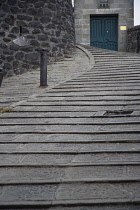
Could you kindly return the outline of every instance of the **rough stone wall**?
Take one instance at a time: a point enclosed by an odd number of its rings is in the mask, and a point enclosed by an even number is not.
[[[90,45],[90,16],[92,15],[97,16],[97,15],[101,16],[118,15],[118,47],[119,51],[126,51],[127,30],[121,30],[121,26],[126,26],[126,28],[129,28],[134,26],[134,0],[109,0],[109,8],[99,8],[98,5],[99,0],[75,0],[75,25],[76,43]]]
[[[35,51],[38,48],[47,48],[48,58],[49,62],[54,57],[64,56],[65,52],[67,54],[74,46],[74,18],[72,5],[70,0],[1,0],[0,3],[0,64],[3,69],[5,74],[19,74],[38,66],[39,62],[39,53]],[[27,39],[29,44],[28,46],[20,47],[13,43],[13,40],[19,36],[20,25],[22,28],[22,33]]]
[[[140,25],[138,26],[132,27],[127,30],[127,51],[130,52],[140,53]]]

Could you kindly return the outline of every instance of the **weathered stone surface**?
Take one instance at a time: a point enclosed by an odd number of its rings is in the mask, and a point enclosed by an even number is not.
[[[3,41],[6,42],[10,42],[12,40],[9,38],[3,38]]]
[[[14,27],[11,29],[11,33],[19,33],[19,27]]]
[[[30,54],[26,54],[25,59],[30,61],[35,60],[37,60],[39,56],[38,57],[38,53],[28,53]]]
[[[32,186],[28,185],[24,186],[20,185],[22,186],[8,186],[6,187],[2,196],[0,196],[0,199],[1,203],[8,202],[6,203],[11,202],[15,199],[17,201],[35,201],[35,200],[42,201],[44,200],[47,201],[53,200],[55,196],[55,192],[57,187],[56,185],[47,185],[41,186],[43,185]],[[4,191],[3,190],[3,188],[1,186],[0,190]]]
[[[32,179],[40,181],[43,180],[51,181],[52,180],[60,180],[63,176],[65,173],[65,168],[53,167],[19,167],[14,167],[12,168],[2,168],[0,169],[0,173],[1,181],[6,181],[4,180],[10,179],[12,181],[19,181],[21,180],[25,182],[26,181],[28,181]]]
[[[31,40],[30,43],[30,45],[38,47],[39,45],[40,47],[40,45],[39,41],[35,40]]]
[[[5,30],[9,30],[9,25],[5,23],[0,26]]]
[[[9,15],[8,17],[4,19],[4,22],[8,24],[13,26],[14,24],[14,16],[13,15]]]
[[[48,40],[48,36],[46,35],[38,35],[38,40],[41,41],[47,41]]]
[[[17,2],[17,0],[9,0],[6,2],[10,5],[15,5]]]
[[[40,29],[36,28],[31,32],[34,34],[40,34],[41,33]]]
[[[120,163],[132,161],[135,162],[139,161],[140,155],[140,154],[136,153],[137,154],[121,153],[113,153],[105,154],[107,153],[104,153],[100,154],[94,154],[82,155],[78,155],[73,159],[73,163],[99,163],[97,164],[104,163],[109,163],[113,162],[113,163],[117,162],[115,163]]]
[[[3,37],[5,36],[5,32],[1,31],[0,32],[0,36]]]
[[[0,33],[0,37],[3,37],[0,49],[2,50],[2,54],[6,52],[3,51],[5,44],[7,44],[7,49],[11,49],[11,41],[19,36],[20,27],[22,27],[22,33],[31,44],[31,48],[29,47],[27,51],[24,51],[24,47],[19,49],[25,52],[27,58],[29,52],[35,53],[36,48],[40,46],[43,47],[47,47],[48,62],[52,61],[57,57],[63,56],[66,51],[70,52],[70,51],[74,46],[74,19],[73,10],[72,6],[71,1],[67,0],[63,2],[55,0],[53,1],[35,1],[31,0],[29,1],[11,0],[7,0],[0,3],[1,8],[0,17],[0,21],[1,21],[0,25],[3,30]],[[23,72],[24,65],[27,61],[24,59],[19,60],[19,56],[15,56],[19,48],[14,47],[13,56],[14,60],[8,60],[13,69],[16,67],[12,63],[18,61],[18,65],[17,66],[18,70],[13,70],[16,72]],[[37,67],[39,62],[34,63],[34,57],[30,57],[32,66],[31,65],[30,69]],[[64,38],[67,37],[65,44],[63,46]],[[61,48],[57,45],[58,41],[60,45],[62,43]],[[65,15],[65,19],[61,18]],[[59,41],[57,39],[59,35]],[[6,39],[10,37],[10,40]],[[53,30],[48,30],[51,28]]]
[[[0,48],[5,49],[9,47],[5,44],[4,43],[0,43]]]
[[[72,199],[78,200],[87,199],[87,198],[92,200],[97,199],[108,199],[110,200],[115,199],[116,201],[120,199],[131,199],[131,195],[132,189],[134,186],[133,193],[134,197],[135,195],[135,199],[138,198],[140,198],[140,191],[139,187],[135,188],[135,184],[134,183],[126,184],[112,184],[102,183],[98,184],[98,183],[93,184],[89,183],[91,184],[70,184],[72,185],[66,184],[61,184],[56,193],[56,199],[59,200],[74,200]],[[138,184],[139,185],[140,187],[140,184]]]
[[[129,178],[134,176],[135,173],[135,177],[139,177],[140,175],[140,173],[139,166],[93,166],[84,166],[82,167],[70,167],[67,169],[66,170],[65,176],[63,177],[66,181],[67,179],[78,180],[89,180],[87,179],[94,180],[98,180],[121,179],[129,179]]]
[[[15,58],[18,60],[22,60],[24,56],[24,53],[22,52],[18,52],[15,54]]]
[[[3,69],[7,70],[11,70],[12,68],[11,64],[9,63],[4,63],[3,68]]]
[[[14,59],[13,56],[8,56],[7,59],[8,62],[12,61]]]
[[[16,14],[17,14],[21,13],[21,9],[20,11],[19,7],[15,6],[12,6],[10,9],[11,13]]]
[[[129,28],[127,32],[128,42],[127,47],[127,51],[130,52],[140,53],[140,26],[134,26],[136,27]]]
[[[75,156],[76,155],[71,155],[57,154],[59,155],[53,154],[36,154],[30,155],[32,154],[26,155],[21,154],[19,155],[7,155],[1,154],[0,165],[4,166],[5,165],[14,165],[18,163],[18,165],[32,165],[36,166],[43,165],[49,166],[50,165],[69,164]]]

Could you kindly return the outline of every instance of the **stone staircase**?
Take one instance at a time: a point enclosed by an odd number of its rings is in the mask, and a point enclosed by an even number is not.
[[[44,93],[29,99],[15,107],[11,112],[1,114],[0,147],[0,209],[21,209],[78,210],[140,210],[140,57],[136,56],[122,55],[116,52],[86,47],[95,56],[95,66],[89,71],[73,79],[44,92]]]

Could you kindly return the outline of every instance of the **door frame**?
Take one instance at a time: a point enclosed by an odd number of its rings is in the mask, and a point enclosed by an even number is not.
[[[104,18],[108,18],[115,17],[117,20],[117,50],[118,52],[119,42],[119,15],[117,14],[90,14],[90,22],[92,18],[99,18],[97,17]],[[90,26],[90,47],[91,45],[91,24]]]

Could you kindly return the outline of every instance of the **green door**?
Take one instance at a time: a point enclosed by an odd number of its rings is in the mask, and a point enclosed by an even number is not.
[[[117,51],[118,49],[118,18],[116,17],[111,17],[113,16],[108,17],[102,16],[104,17],[91,17],[90,22],[90,42],[91,46],[92,46],[96,47],[110,50],[114,50]]]

